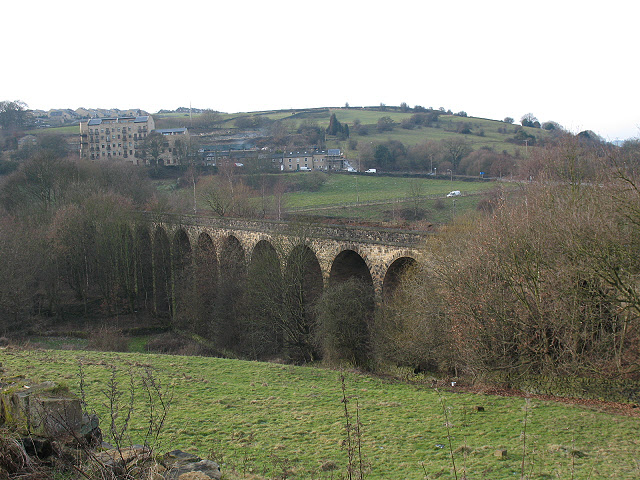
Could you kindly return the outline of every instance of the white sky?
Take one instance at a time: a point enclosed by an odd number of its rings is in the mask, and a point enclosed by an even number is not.
[[[633,0],[564,0],[523,2],[516,0],[395,0],[314,0],[208,0],[156,1],[143,0],[40,0],[2,2],[0,100],[23,100],[33,109],[89,107],[156,110],[190,106],[230,112],[349,105],[407,104],[466,111],[470,115],[501,120],[508,115],[517,120],[530,111],[542,122],[552,119],[573,132],[590,129],[610,140],[640,136],[639,64],[637,58],[640,3]]]

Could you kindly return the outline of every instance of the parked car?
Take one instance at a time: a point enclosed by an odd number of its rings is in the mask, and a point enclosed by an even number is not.
[[[373,174],[377,173],[377,169],[375,168],[370,168],[365,171],[365,173],[369,173]]]
[[[447,193],[447,197],[451,197],[460,196],[461,194],[461,192],[456,190],[457,191],[451,191],[448,195]]]

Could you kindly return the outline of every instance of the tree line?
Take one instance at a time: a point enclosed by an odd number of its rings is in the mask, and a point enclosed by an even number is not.
[[[429,259],[399,294],[395,304],[387,308],[388,339],[385,349],[394,362],[425,365],[432,369],[481,376],[489,373],[602,376],[639,378],[640,300],[637,280],[640,273],[637,259],[640,254],[640,184],[637,142],[633,141],[621,149],[586,143],[579,138],[567,136],[553,145],[534,150],[523,166],[535,174],[538,181],[521,185],[517,191],[501,192],[483,216],[461,219],[446,228],[428,244]]]
[[[260,243],[251,254],[252,262],[234,237],[229,237],[219,244],[203,234],[192,246],[183,231],[174,232],[150,228],[149,215],[185,207],[174,196],[160,194],[151,181],[147,170],[120,163],[88,162],[66,157],[42,145],[12,173],[1,178],[0,189],[0,326],[0,333],[24,332],[35,326],[38,318],[82,319],[98,328],[105,318],[125,315],[132,325],[154,319],[175,330],[200,336],[214,354],[255,359],[277,358],[298,363],[310,362],[328,356],[329,349],[344,327],[335,323],[328,309],[335,306],[335,294],[331,288],[325,290],[317,259],[307,246],[311,240],[303,226],[293,228],[290,242]],[[201,179],[209,183],[202,201],[217,193],[226,203],[222,215],[239,214],[257,216],[256,207],[242,212],[250,182],[222,169],[218,175]],[[371,278],[366,293],[355,297],[366,306],[347,318],[361,329],[373,317]],[[351,359],[360,365],[370,361],[356,341]],[[334,295],[334,301],[321,300],[325,294]],[[358,282],[350,279],[347,284],[360,289]],[[306,182],[314,180],[316,175],[304,177]]]

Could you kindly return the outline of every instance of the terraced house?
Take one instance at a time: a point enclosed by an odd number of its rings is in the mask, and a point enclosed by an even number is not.
[[[339,149],[330,149],[326,150],[288,151],[283,154],[282,159],[282,170],[289,171],[298,171],[321,170],[325,171],[334,170],[344,170],[344,159]]]

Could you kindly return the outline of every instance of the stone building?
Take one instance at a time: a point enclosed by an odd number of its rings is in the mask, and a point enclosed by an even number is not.
[[[132,117],[94,118],[80,124],[80,157],[85,159],[98,160],[119,160],[128,161],[138,165],[138,159],[136,155],[136,150],[149,133],[155,129],[155,124],[152,116],[130,116]]]
[[[188,155],[189,135],[187,128],[158,129],[153,132],[162,135],[162,146],[159,161],[165,165],[176,165],[181,163],[184,158]]]
[[[339,149],[330,149],[328,150],[287,151],[282,156],[282,170],[287,171],[301,171],[318,170],[327,171],[344,170],[344,159]]]
[[[189,134],[186,128],[156,129],[153,117],[145,115],[143,116],[133,116],[98,118],[93,118],[80,123],[80,154],[81,158],[93,160],[117,160],[128,161],[135,165],[143,165],[151,163],[149,158],[145,158],[143,144],[151,133],[158,133],[160,140],[158,162],[165,165],[176,165],[188,154]]]

